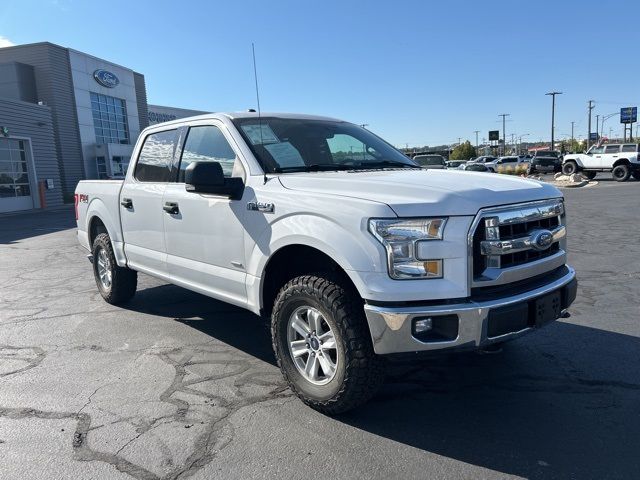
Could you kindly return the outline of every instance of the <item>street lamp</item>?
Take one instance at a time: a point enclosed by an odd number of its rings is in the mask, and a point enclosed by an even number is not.
[[[553,151],[554,149],[554,128],[555,106],[555,96],[558,95],[562,94],[563,92],[552,91],[545,94],[546,95],[548,95],[552,97],[552,106],[551,127],[551,146],[550,150]]]
[[[602,116],[602,121],[600,125],[601,130],[600,131],[600,136],[602,136],[602,134],[604,131],[604,124],[606,120],[617,115],[620,115],[620,112],[616,112]]]

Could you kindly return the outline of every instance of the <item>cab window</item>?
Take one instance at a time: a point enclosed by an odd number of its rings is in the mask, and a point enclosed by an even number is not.
[[[234,174],[234,166],[238,169],[241,165],[235,153],[218,127],[208,125],[190,127],[185,142],[180,161],[179,169],[178,182],[184,182],[184,176],[186,168],[193,162],[217,162],[221,164],[225,177],[238,176]]]
[[[141,182],[164,183],[168,182],[170,178],[172,161],[174,153],[176,141],[176,129],[151,134],[146,137],[137,161],[134,175],[137,180]]]
[[[598,147],[594,147],[590,149],[589,153],[592,154],[602,154],[604,151],[604,147],[602,146]]]
[[[635,144],[624,144],[626,145],[622,145],[621,151],[624,152],[634,152],[634,154],[637,150],[637,145]]]

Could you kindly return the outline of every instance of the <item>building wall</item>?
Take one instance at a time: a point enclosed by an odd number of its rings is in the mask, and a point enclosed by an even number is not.
[[[138,108],[139,119],[139,123],[140,131],[149,126],[148,115],[148,108],[146,90],[145,77],[141,74],[134,72],[134,78]]]
[[[148,109],[149,125],[153,125],[158,123],[204,114],[209,112],[179,108],[156,105],[148,105]]]
[[[35,166],[35,178],[30,174],[32,182],[32,196],[38,198],[38,186],[33,184],[34,180],[41,181],[48,179],[53,180],[53,188],[45,191],[45,199],[47,208],[62,205],[63,199],[62,188],[54,139],[54,133],[51,108],[23,101],[0,98],[0,125],[9,128],[9,138],[16,137],[26,137],[30,139],[33,156],[33,162]]]
[[[95,161],[96,153],[96,138],[91,106],[90,93],[93,92],[125,100],[126,106],[130,145],[118,145],[118,150],[126,152],[127,157],[131,155],[133,147],[140,131],[137,92],[133,71],[120,66],[74,50],[69,50],[70,61],[75,101],[77,108],[78,125],[84,160],[84,169],[86,173],[86,178],[98,178],[97,166]],[[97,69],[104,69],[116,75],[119,81],[118,85],[112,88],[102,86],[94,79],[93,74]]]
[[[37,103],[37,94],[35,82],[34,70],[32,66],[17,62],[11,62],[0,64],[0,97],[34,103]]]
[[[0,63],[16,61],[33,66],[34,70],[38,100],[43,102],[51,108],[51,114],[54,126],[54,139],[60,174],[60,179],[67,201],[72,201],[73,195],[77,182],[85,177],[84,165],[81,147],[74,93],[71,81],[71,70],[68,50],[47,42],[34,44],[13,46],[0,49]]]

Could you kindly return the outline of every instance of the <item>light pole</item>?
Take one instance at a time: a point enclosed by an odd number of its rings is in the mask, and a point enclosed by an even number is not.
[[[479,131],[477,130],[475,131],[474,131],[476,138],[476,143],[475,141],[476,145],[475,145],[476,147],[476,151],[477,153],[478,145],[478,137]]]
[[[552,105],[551,126],[551,146],[550,150],[554,152],[554,128],[555,106],[555,99],[556,95],[559,95],[563,93],[561,92],[554,91],[544,94],[548,95],[552,97]]]
[[[518,152],[516,153],[520,154],[522,139],[523,137],[531,135],[528,133],[524,134],[519,135],[518,140]]]
[[[505,126],[506,120],[505,120],[507,116],[510,116],[510,114],[504,114],[505,113],[498,115],[498,116],[502,117],[503,127],[503,137],[502,156],[506,155],[505,154],[506,148],[506,141]]]
[[[604,125],[606,120],[610,118],[620,114],[620,112],[615,112],[610,114],[604,115],[602,117],[602,121],[600,126],[601,130],[600,133],[600,135],[601,137],[604,131]]]
[[[594,101],[589,99],[588,104],[588,124],[587,145],[587,150],[589,149],[591,142],[590,144],[591,138],[591,112],[595,106],[593,105]]]
[[[574,138],[574,126],[575,122],[573,120],[571,123],[571,144],[573,150]]]

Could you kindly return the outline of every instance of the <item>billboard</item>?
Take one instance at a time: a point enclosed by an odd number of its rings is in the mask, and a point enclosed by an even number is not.
[[[633,123],[637,122],[637,107],[624,107],[626,108],[621,108],[620,113],[620,123],[626,124]]]
[[[589,139],[591,142],[598,141],[599,137],[598,133],[594,132],[591,132],[589,136]]]
[[[489,131],[489,141],[495,141],[499,140],[499,131],[497,130],[493,130],[495,131]]]

